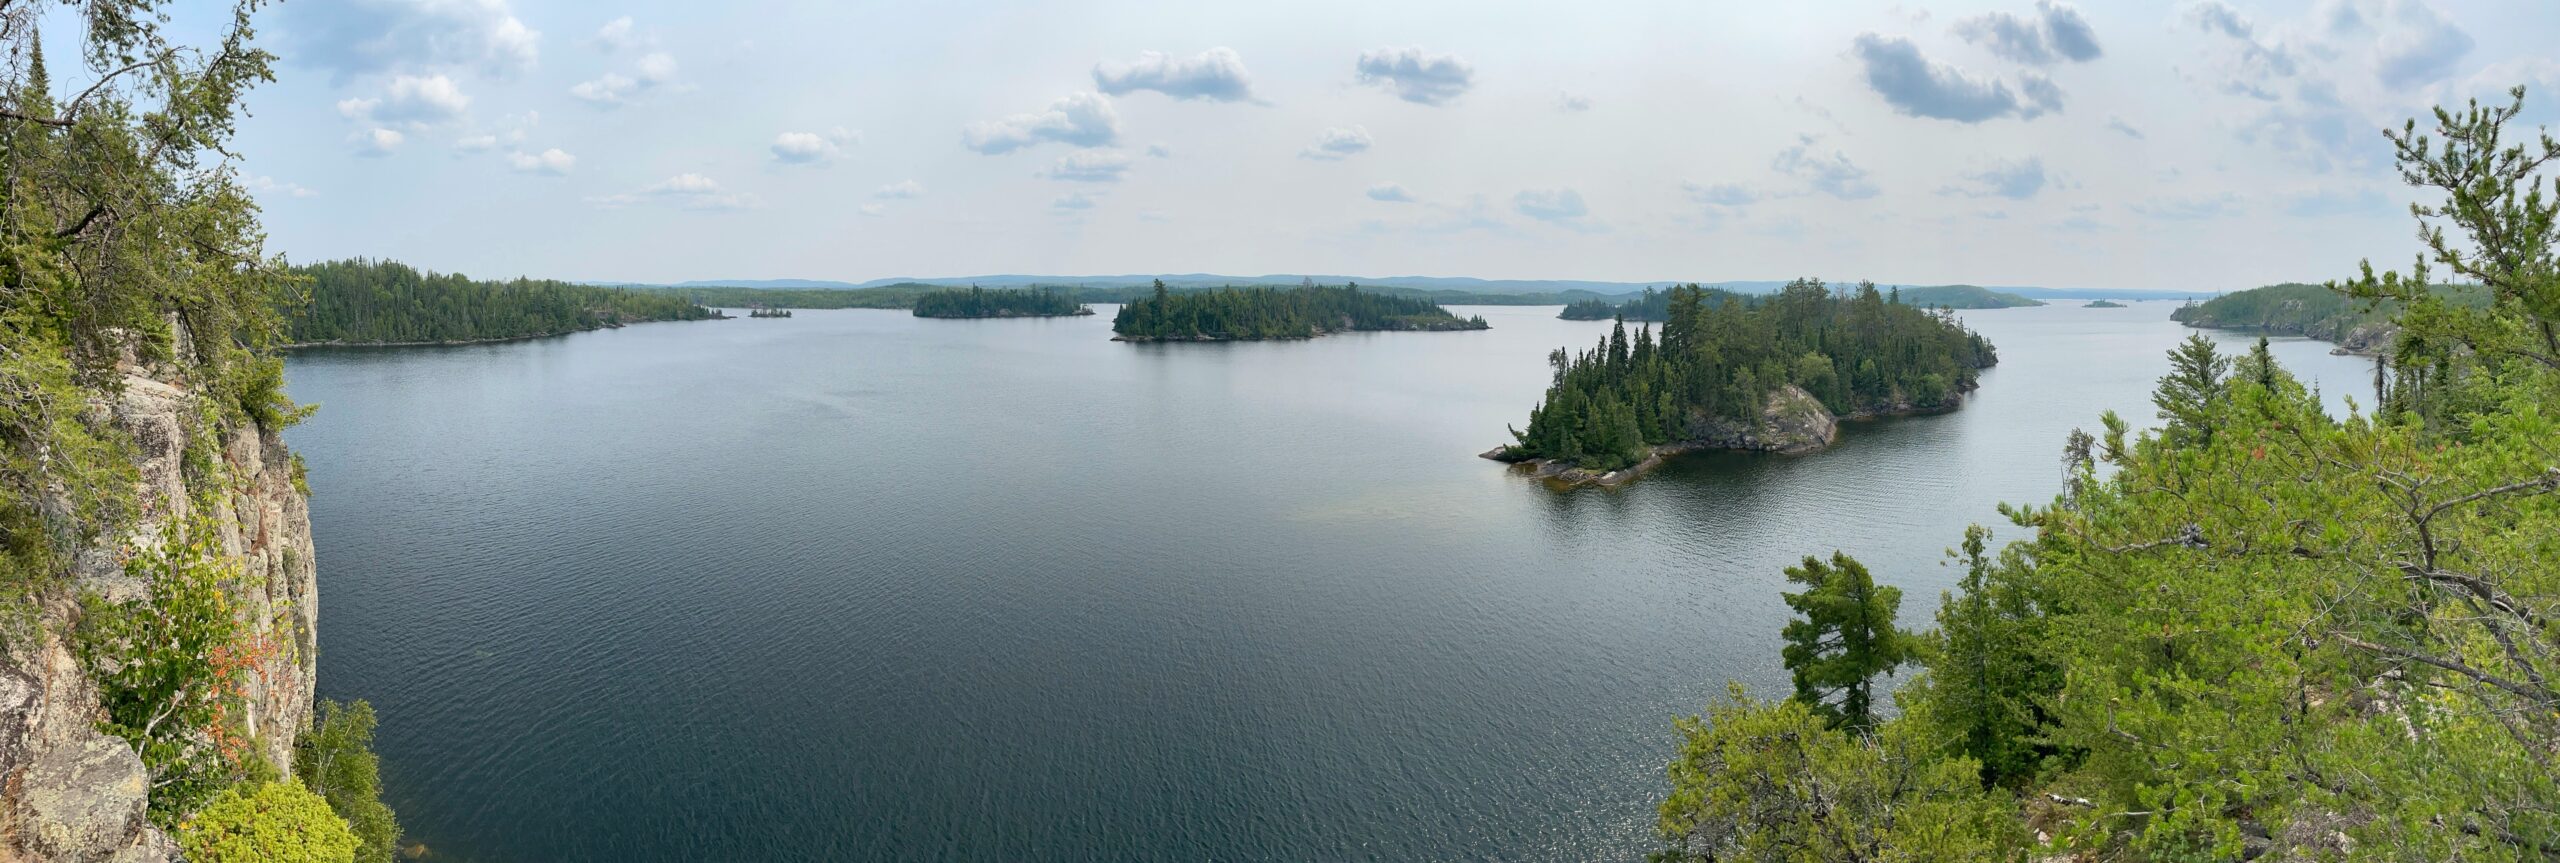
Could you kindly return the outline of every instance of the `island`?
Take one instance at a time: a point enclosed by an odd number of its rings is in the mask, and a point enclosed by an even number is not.
[[[912,313],[917,318],[1005,318],[1087,316],[1095,314],[1091,308],[1070,296],[1046,288],[987,290],[974,285],[965,289],[945,289],[928,292],[915,298]]]
[[[792,310],[784,309],[760,307],[750,308],[748,318],[787,318],[792,317]]]
[[[2043,302],[2013,293],[2002,292],[1971,285],[1941,285],[1937,286],[1897,287],[1881,289],[1885,303],[1923,307],[1973,310],[2041,306]],[[1557,317],[1566,320],[1649,322],[1667,322],[1670,292],[1647,288],[1640,294],[1615,303],[1603,298],[1582,299],[1566,305]],[[1725,289],[1692,284],[1683,287],[1701,292],[1703,304],[1714,306],[1751,296]]]
[[[1631,338],[1622,320],[1591,351],[1553,351],[1554,382],[1513,441],[1482,454],[1565,485],[1623,483],[1678,453],[1707,449],[1733,449],[1795,454],[1821,450],[1836,440],[1838,420],[1953,410],[1978,384],[1978,372],[1998,361],[1993,346],[1944,309],[1928,310],[1889,301],[1871,282],[1839,295],[1818,279],[1798,279],[1772,296],[1710,304],[1706,289],[1686,285],[1666,292],[1667,319],[1657,339],[1651,326],[1641,326]]]
[[[1886,290],[1886,302],[1930,308],[1944,308],[1964,310],[1996,309],[2041,306],[2046,303],[2022,295],[1965,284],[1893,287]]]
[[[1158,280],[1150,296],[1123,305],[1113,321],[1114,341],[1137,342],[1305,339],[1343,331],[1453,331],[1489,329],[1489,325],[1480,315],[1461,319],[1430,300],[1391,296],[1362,290],[1355,282],[1336,287],[1312,286],[1171,292]]]
[[[293,267],[302,284],[277,293],[287,341],[279,347],[449,345],[537,338],[645,322],[720,319],[728,316],[678,294],[529,278],[500,281],[475,280],[460,274],[422,271],[396,261],[357,258]]]
[[[2125,304],[2118,303],[2103,299],[2095,299],[2084,305],[2083,308],[2104,309],[2113,309],[2128,308]]]
[[[2283,283],[2219,295],[2199,304],[2188,304],[2172,311],[2170,319],[2195,328],[2240,330],[2267,335],[2304,337],[2332,343],[2334,354],[2376,356],[2388,350],[2399,330],[2393,321],[2399,310],[2395,302],[2358,299],[2319,284]],[[2431,288],[2438,296],[2459,307],[2482,308],[2487,305],[2488,295],[2476,285],[2450,285]]]

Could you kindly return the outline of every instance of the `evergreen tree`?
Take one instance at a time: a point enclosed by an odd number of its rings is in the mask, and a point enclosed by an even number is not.
[[[1811,555],[1785,572],[1789,581],[1807,587],[1803,592],[1782,594],[1787,605],[1802,617],[1785,626],[1784,664],[1793,674],[1796,699],[1805,703],[1831,726],[1862,730],[1873,725],[1873,681],[1913,659],[1914,638],[1894,625],[1902,594],[1898,588],[1876,585],[1863,563],[1836,551],[1828,562]]]
[[[2159,416],[2166,424],[2168,438],[2174,446],[2210,442],[2212,435],[2212,415],[2225,393],[2225,375],[2230,365],[2229,359],[2218,355],[2211,341],[2200,334],[2191,334],[2170,355],[2172,371],[2159,380],[2153,400]]]

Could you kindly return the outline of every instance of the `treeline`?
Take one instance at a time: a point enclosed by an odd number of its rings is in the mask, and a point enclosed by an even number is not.
[[[1648,288],[1634,297],[1614,303],[1604,299],[1585,299],[1567,305],[1557,317],[1567,320],[1607,320],[1616,319],[1634,322],[1663,322],[1669,319],[1671,291]],[[1717,288],[1704,288],[1692,285],[1687,287],[1701,292],[1701,302],[1710,306],[1738,301],[1749,302],[1750,297]]]
[[[2251,330],[2271,335],[2301,336],[2336,343],[2361,326],[2388,323],[2400,310],[2399,303],[2385,298],[2370,299],[2352,297],[2318,284],[2285,283],[2229,293],[2173,310],[2171,319],[2194,327]],[[2477,285],[2433,286],[2431,292],[2454,304],[2475,308],[2486,304],[2487,294]]]
[[[1800,386],[1836,415],[1940,409],[1976,386],[1976,372],[1997,362],[1993,347],[1942,310],[1933,312],[1889,302],[1872,284],[1861,284],[1845,297],[1837,296],[1820,280],[1799,279],[1765,300],[1739,303],[1693,285],[1665,291],[1666,319],[1658,340],[1649,325],[1630,338],[1623,321],[1592,350],[1576,353],[1560,348],[1549,356],[1555,375],[1542,403],[1532,410],[1527,429],[1515,429],[1510,457],[1558,459],[1596,470],[1613,470],[1644,459],[1649,447],[1689,438],[1694,418],[1749,421],[1766,405],[1772,392],[1789,385]]]
[[[1980,526],[1964,535],[1957,591],[1942,598],[1934,631],[1908,632],[1895,625],[1899,594],[1841,554],[1790,569],[1792,620],[1780,634],[1795,694],[1776,702],[1734,694],[1686,722],[1659,821],[1666,861],[1923,860],[2555,860],[2560,848],[2560,569],[2552,566],[2559,529],[2560,317],[2549,279],[2560,267],[2554,203],[2524,194],[2544,163],[2501,141],[2524,96],[2509,104],[2441,113],[2431,135],[2392,131],[2402,171],[2442,220],[2421,262],[2479,284],[2481,303],[2450,300],[2425,278],[2371,274],[2329,288],[2348,300],[2393,302],[2403,347],[2389,358],[2384,410],[2338,420],[2265,349],[2224,357],[2200,334],[2178,347],[2152,399],[2161,428],[2141,433],[2110,411],[2097,435],[2074,432],[2062,446],[2063,490],[2049,505],[2002,508],[2027,538],[1996,548]],[[1882,678],[1907,673],[1896,692]]]
[[[1336,331],[1385,330],[1448,330],[1487,329],[1488,325],[1481,316],[1461,320],[1431,301],[1389,296],[1363,290],[1359,286],[1228,289],[1183,293],[1170,292],[1159,281],[1150,296],[1124,305],[1115,316],[1113,327],[1119,339],[1130,341],[1189,340],[1203,341],[1308,338]]]
[[[305,281],[284,301],[288,341],[297,344],[388,344],[500,340],[567,333],[646,321],[693,320],[717,317],[717,313],[682,296],[548,280],[479,281],[462,275],[426,272],[389,260],[349,259],[294,268]]]
[[[1046,288],[990,291],[974,286],[966,289],[949,289],[932,291],[917,297],[913,305],[913,314],[918,317],[965,318],[1053,316],[1091,315],[1093,310],[1072,297]]]

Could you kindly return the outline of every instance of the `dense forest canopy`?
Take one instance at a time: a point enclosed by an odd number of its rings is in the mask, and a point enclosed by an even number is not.
[[[2336,419],[2265,347],[2228,357],[2198,334],[2175,350],[2153,400],[2162,429],[2139,433],[2112,412],[2061,444],[2065,489],[2048,505],[2003,509],[2029,537],[1997,548],[1979,526],[1963,537],[1959,590],[1944,598],[1933,631],[1889,635],[1898,597],[1831,586],[1787,632],[1796,678],[1883,673],[1917,661],[1893,699],[1900,713],[1880,720],[1845,718],[1816,693],[1771,703],[1738,691],[1680,729],[1684,739],[1660,813],[1664,860],[2549,861],[2560,857],[2560,298],[2560,200],[2543,168],[2560,159],[2560,142],[2545,134],[2515,141],[2506,127],[2522,107],[2522,89],[2508,105],[2439,112],[2430,131],[2412,124],[2388,133],[2404,177],[2417,190],[2425,250],[2409,273],[2363,274],[2327,287],[2346,301],[2389,301],[2398,333],[2375,411]],[[1835,620],[1862,621],[1871,638],[1795,648],[1798,633]],[[2431,282],[2434,269],[2479,286],[2477,303],[2448,297]]]
[[[1124,305],[1115,316],[1113,329],[1123,340],[1231,340],[1308,338],[1336,331],[1485,329],[1487,325],[1480,316],[1462,320],[1431,301],[1388,296],[1361,289],[1356,283],[1338,287],[1259,288],[1173,293],[1159,283],[1150,296]]]
[[[2173,310],[2171,319],[2197,327],[2252,330],[2273,335],[2301,336],[2333,341],[2361,326],[2388,322],[2400,311],[2398,302],[2385,298],[2357,298],[2319,284],[2285,283],[2229,293]],[[2430,290],[2451,303],[2475,307],[2487,304],[2487,294],[2476,285],[2437,285]]]
[[[508,339],[565,333],[646,321],[714,318],[718,314],[681,296],[547,280],[479,281],[460,274],[427,273],[394,261],[352,259],[301,266],[293,271],[305,279],[286,309],[291,342],[299,344],[449,342]]]
[[[1629,337],[1623,321],[1592,350],[1575,353],[1560,348],[1550,355],[1554,376],[1543,402],[1532,410],[1527,428],[1516,431],[1511,457],[1555,459],[1598,470],[1612,470],[1642,460],[1649,447],[1686,439],[1696,419],[1746,419],[1759,413],[1774,390],[1796,384],[1838,415],[1946,407],[1975,386],[1977,371],[1997,362],[1992,346],[1945,313],[1892,303],[1870,283],[1840,296],[1819,280],[1799,279],[1773,296],[1754,302],[1730,302],[1731,295],[1685,285],[1663,293],[1667,317],[1658,339],[1649,325]]]
[[[954,288],[926,283],[903,283],[861,288],[766,288],[739,286],[721,287],[638,287],[633,289],[682,296],[710,306],[723,307],[763,306],[820,309],[854,308],[911,309],[921,296]],[[1480,293],[1451,289],[1427,289],[1362,285],[1362,291],[1388,296],[1425,300],[1450,305],[1553,305],[1598,299],[1615,304],[1621,295],[1603,295],[1583,290],[1542,293]],[[1036,285],[1013,290],[1051,290],[1084,303],[1127,303],[1152,297],[1152,286],[1114,286]],[[1168,292],[1178,294],[1260,287],[1285,290],[1289,285],[1232,285],[1215,287],[1169,286]]]
[[[961,318],[1057,316],[1088,315],[1093,311],[1070,295],[1043,288],[1035,289],[987,290],[975,286],[965,289],[948,289],[933,291],[917,297],[913,305],[913,315],[920,317]]]

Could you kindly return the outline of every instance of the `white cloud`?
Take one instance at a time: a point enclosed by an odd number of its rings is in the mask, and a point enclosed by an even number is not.
[[[723,211],[746,209],[758,206],[761,202],[752,195],[731,191],[709,177],[696,173],[685,173],[673,176],[633,192],[590,198],[590,202],[603,206],[625,206],[639,204],[659,204],[688,210]]]
[[[429,76],[396,75],[380,99],[353,99],[341,101],[338,106],[341,113],[385,123],[398,123],[420,128],[459,119],[468,109],[470,100],[450,78],[441,74]]]
[[[283,194],[293,198],[310,198],[319,197],[317,192],[296,183],[281,181],[269,176],[254,175],[246,178],[243,183],[250,191],[261,193],[274,192]]]
[[[841,157],[845,148],[857,143],[862,139],[859,133],[838,127],[824,134],[794,131],[780,133],[769,147],[774,159],[783,163],[809,165],[823,164]]]
[[[1078,147],[1096,147],[1116,143],[1120,132],[1120,121],[1109,100],[1098,93],[1078,92],[1057,100],[1047,110],[973,124],[963,131],[963,145],[982,154],[996,155],[1046,142],[1062,143]]]
[[[2017,200],[2032,198],[2046,186],[2048,180],[2041,158],[2029,157],[2023,159],[1998,161],[1982,169],[1961,174],[1963,182],[1942,188],[1940,193],[1977,197],[1999,197]]]
[[[624,16],[615,19],[601,26],[591,39],[599,49],[609,53],[628,48],[635,44],[635,21],[629,16]]]
[[[1085,182],[1119,182],[1135,161],[1129,154],[1110,151],[1076,151],[1060,158],[1054,167],[1041,175],[1050,179]]]
[[[1051,205],[1053,209],[1064,211],[1080,211],[1092,209],[1098,202],[1097,198],[1082,192],[1077,192],[1061,196],[1053,200]]]
[[[600,108],[614,108],[629,104],[640,93],[670,84],[676,77],[678,68],[675,59],[665,52],[653,52],[640,58],[635,64],[635,72],[630,75],[609,71],[596,78],[573,85],[569,91],[570,96]]]
[[[371,157],[389,156],[406,138],[400,131],[377,127],[354,133],[349,139],[355,146],[357,155]]]
[[[333,82],[343,83],[363,75],[452,68],[473,68],[494,76],[508,77],[530,70],[538,61],[540,36],[515,15],[508,0],[336,0],[332,2],[283,4],[278,13],[284,55],[290,62],[331,70]]]
[[[1332,127],[1321,132],[1316,142],[1299,153],[1301,158],[1324,161],[1336,161],[1367,151],[1374,143],[1369,133],[1361,125],[1348,128]]]
[[[1868,172],[1852,163],[1843,152],[1836,149],[1825,152],[1815,150],[1816,139],[1807,137],[1775,156],[1772,165],[1774,170],[1802,181],[1813,191],[1844,200],[1857,200],[1874,197],[1880,191],[1869,177]]]
[[[649,53],[640,58],[636,65],[637,77],[644,85],[656,86],[670,82],[677,76],[678,64],[671,54],[662,51]]]
[[[1589,213],[1582,196],[1575,190],[1566,188],[1549,190],[1524,190],[1515,195],[1513,201],[1515,210],[1528,217],[1544,221],[1557,222],[1577,220]]]
[[[1982,46],[1995,55],[2015,62],[2046,66],[2058,61],[2085,62],[2096,59],[2103,53],[2092,28],[2075,8],[2048,0],[2037,0],[2037,18],[2029,19],[1998,10],[1959,20],[1953,30],[1966,41]]]
[[[1736,207],[1748,205],[1760,201],[1761,195],[1742,185],[1733,183],[1705,184],[1683,182],[1682,187],[1687,196],[1698,203],[1725,207]]]
[[[509,154],[508,159],[511,169],[518,172],[543,174],[553,176],[565,176],[574,168],[576,161],[574,156],[557,148],[550,148],[537,153],[516,152]]]
[[[1410,192],[1397,183],[1379,183],[1369,187],[1365,194],[1371,200],[1384,202],[1407,203],[1415,202],[1416,198]]]
[[[925,192],[924,187],[915,180],[910,179],[882,186],[874,191],[873,197],[886,200],[904,200],[922,197]]]
[[[883,205],[875,204],[862,204],[857,207],[857,211],[864,216],[873,217],[881,217],[886,215],[886,209]]]
[[[1227,47],[1214,47],[1192,58],[1179,58],[1153,51],[1142,52],[1136,61],[1126,64],[1107,61],[1096,65],[1092,71],[1097,88],[1103,93],[1117,95],[1143,90],[1155,91],[1181,100],[1253,101],[1251,77],[1237,52]]]
[[[1568,91],[1559,91],[1555,100],[1557,110],[1568,113],[1578,113],[1588,111],[1592,106],[1592,101],[1588,96]]]
[[[1447,105],[1472,88],[1475,74],[1472,65],[1452,54],[1434,54],[1417,47],[1371,49],[1363,53],[1355,63],[1356,81],[1382,87],[1405,101],[1432,106]]]
[[[474,153],[494,150],[498,145],[498,137],[492,134],[477,134],[462,137],[456,140],[452,148],[461,153]]]

